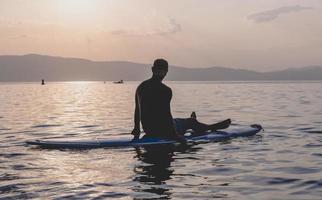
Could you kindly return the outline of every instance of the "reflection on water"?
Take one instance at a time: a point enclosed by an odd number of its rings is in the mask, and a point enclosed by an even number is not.
[[[133,169],[136,174],[132,180],[142,183],[133,189],[135,192],[139,192],[150,193],[157,195],[157,197],[167,199],[171,199],[171,190],[164,185],[166,185],[166,181],[170,179],[172,174],[174,170],[170,168],[173,160],[173,153],[175,152],[168,147],[162,148],[162,147],[148,148],[147,146],[144,150],[140,148],[136,148],[136,154],[137,152],[136,158],[142,162]],[[151,197],[151,194],[149,194],[143,199],[152,199],[156,196]]]
[[[174,188],[170,187],[172,186],[166,183],[172,178],[174,174],[179,175],[174,172],[175,168],[172,166],[172,162],[175,161],[175,153],[187,154],[187,155],[197,151],[199,148],[194,147],[186,145],[173,146],[171,145],[161,145],[157,146],[138,147],[134,149],[136,153],[135,158],[139,161],[134,168],[135,175],[132,180],[140,184],[133,186],[132,190],[140,195],[134,199],[154,199],[158,198],[163,199],[171,199]],[[189,156],[188,159],[192,159]]]
[[[322,109],[322,83],[262,83],[168,82],[173,90],[172,113],[177,117],[185,117],[196,110],[199,120],[208,123],[232,117],[234,124],[244,124],[259,123],[264,126],[265,132],[250,138],[239,138],[221,143],[208,143],[185,147],[163,146],[156,148],[99,149],[83,151],[57,150],[42,150],[24,145],[24,140],[49,138],[72,139],[117,138],[126,136],[133,126],[134,94],[137,82],[121,84],[85,83],[49,83],[43,86],[36,84],[0,84],[0,199],[26,199],[30,198],[51,199],[73,198],[78,199],[210,199],[218,198],[237,199],[320,199],[322,192],[322,152]]]

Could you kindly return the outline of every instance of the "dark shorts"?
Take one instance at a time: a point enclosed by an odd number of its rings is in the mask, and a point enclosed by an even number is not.
[[[188,127],[187,121],[186,119],[178,118],[174,118],[173,121],[175,127],[177,132],[181,135],[184,135],[189,128]]]
[[[184,118],[174,118],[173,121],[174,126],[178,134],[183,135],[184,135],[189,128],[190,126],[189,120]],[[165,130],[163,131],[162,131],[158,134],[155,133],[157,132],[146,132],[146,135],[144,135],[144,138],[156,137],[161,138],[159,137],[166,138],[170,137],[169,138],[173,137],[173,135],[167,135],[164,133],[168,133],[170,132]]]

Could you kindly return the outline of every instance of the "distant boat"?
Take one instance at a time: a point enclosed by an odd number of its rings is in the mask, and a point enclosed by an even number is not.
[[[115,81],[112,83],[119,84],[123,84],[124,83],[123,80],[119,80],[121,81]]]

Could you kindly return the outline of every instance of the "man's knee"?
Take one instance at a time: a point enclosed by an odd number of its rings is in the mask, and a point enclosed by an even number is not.
[[[197,127],[199,123],[195,118],[187,118],[185,121],[185,127],[187,127],[187,129],[193,129]]]
[[[190,124],[197,124],[198,123],[197,119],[193,118],[187,118],[187,122]]]

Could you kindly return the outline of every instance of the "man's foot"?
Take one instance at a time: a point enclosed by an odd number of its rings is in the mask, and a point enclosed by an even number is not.
[[[227,119],[223,121],[215,124],[211,125],[210,130],[212,131],[221,130],[219,129],[224,129],[228,128],[231,124],[231,119]]]
[[[197,117],[195,112],[193,111],[190,116],[192,118],[196,119]]]

